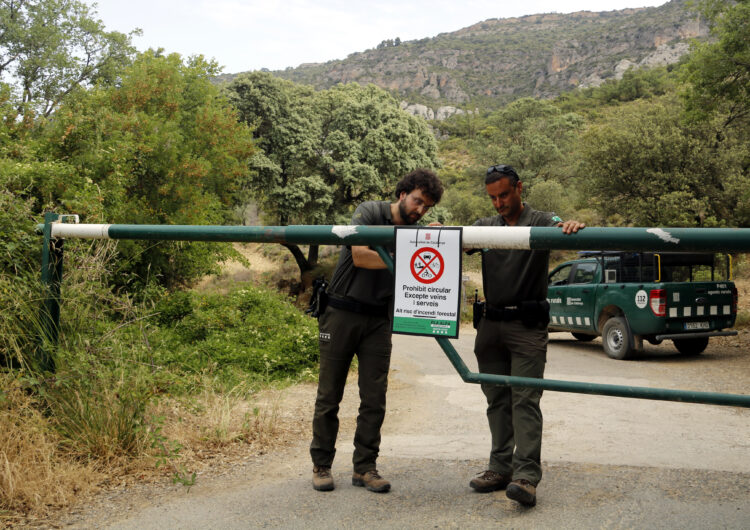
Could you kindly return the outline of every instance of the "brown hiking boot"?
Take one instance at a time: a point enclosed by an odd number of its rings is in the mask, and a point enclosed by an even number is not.
[[[485,493],[505,489],[511,481],[511,479],[501,474],[491,470],[487,470],[470,481],[470,487],[478,492]]]
[[[318,491],[330,491],[334,489],[334,482],[330,471],[331,467],[321,466],[314,466],[313,471],[313,476],[312,480],[313,488]]]
[[[389,482],[380,476],[377,470],[369,470],[362,474],[354,472],[352,478],[352,484],[355,486],[366,487],[366,489],[373,492],[382,493],[388,492],[391,486]]]
[[[527,506],[534,506],[536,503],[536,487],[527,480],[525,479],[518,479],[520,480],[515,480],[508,485],[506,492],[507,497],[520,503]]]

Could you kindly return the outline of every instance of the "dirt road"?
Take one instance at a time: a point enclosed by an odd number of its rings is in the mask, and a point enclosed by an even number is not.
[[[503,492],[476,494],[467,486],[471,477],[485,468],[489,447],[484,398],[478,386],[463,383],[432,339],[395,335],[388,413],[384,427],[379,470],[394,483],[391,493],[380,496],[350,485],[351,443],[357,404],[356,384],[350,383],[343,402],[339,450],[333,470],[337,488],[328,494],[311,490],[307,439],[293,447],[237,466],[231,474],[215,477],[204,475],[188,493],[181,487],[143,487],[100,502],[66,522],[73,527],[148,528],[344,528],[370,526],[393,528],[483,528],[493,526],[521,528],[626,528],[639,527],[686,528],[750,528],[750,409],[547,392],[542,400],[545,423],[543,452],[544,474],[537,507],[528,510],[507,499]],[[750,350],[731,343],[712,345],[704,355],[691,358],[675,355],[671,346],[648,347],[646,354],[633,361],[613,361],[604,355],[599,341],[583,344],[562,333],[552,335],[546,377],[553,379],[750,394]],[[454,344],[471,369],[476,369],[472,352],[473,330],[466,329]],[[307,400],[311,416],[314,387],[310,385],[289,390],[294,400]]]

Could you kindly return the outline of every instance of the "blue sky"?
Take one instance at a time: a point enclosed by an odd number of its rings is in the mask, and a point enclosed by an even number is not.
[[[605,11],[628,8],[663,5],[665,0],[528,0],[520,2],[481,0],[376,0],[372,2],[347,0],[99,0],[96,8],[98,15],[108,29],[127,32],[135,28],[143,29],[143,36],[135,38],[134,43],[141,50],[160,47],[184,55],[200,54],[217,60],[227,73],[267,68],[274,70],[309,62],[321,62],[344,58],[351,53],[373,48],[384,39],[400,37],[403,41],[431,37],[443,32],[450,32],[490,18],[505,18],[541,13],[568,13],[578,11]]]

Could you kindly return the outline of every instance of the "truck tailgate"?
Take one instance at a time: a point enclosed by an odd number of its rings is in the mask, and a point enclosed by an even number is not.
[[[733,284],[726,282],[684,282],[686,283],[669,284],[666,288],[666,308],[667,330],[674,333],[682,332],[705,331],[717,330],[733,326],[736,316],[734,302],[735,293],[733,289]]]

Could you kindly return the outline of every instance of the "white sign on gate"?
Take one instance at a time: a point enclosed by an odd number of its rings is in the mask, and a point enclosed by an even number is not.
[[[460,318],[462,239],[462,227],[424,227],[396,226],[395,291],[393,333],[457,338]]]

